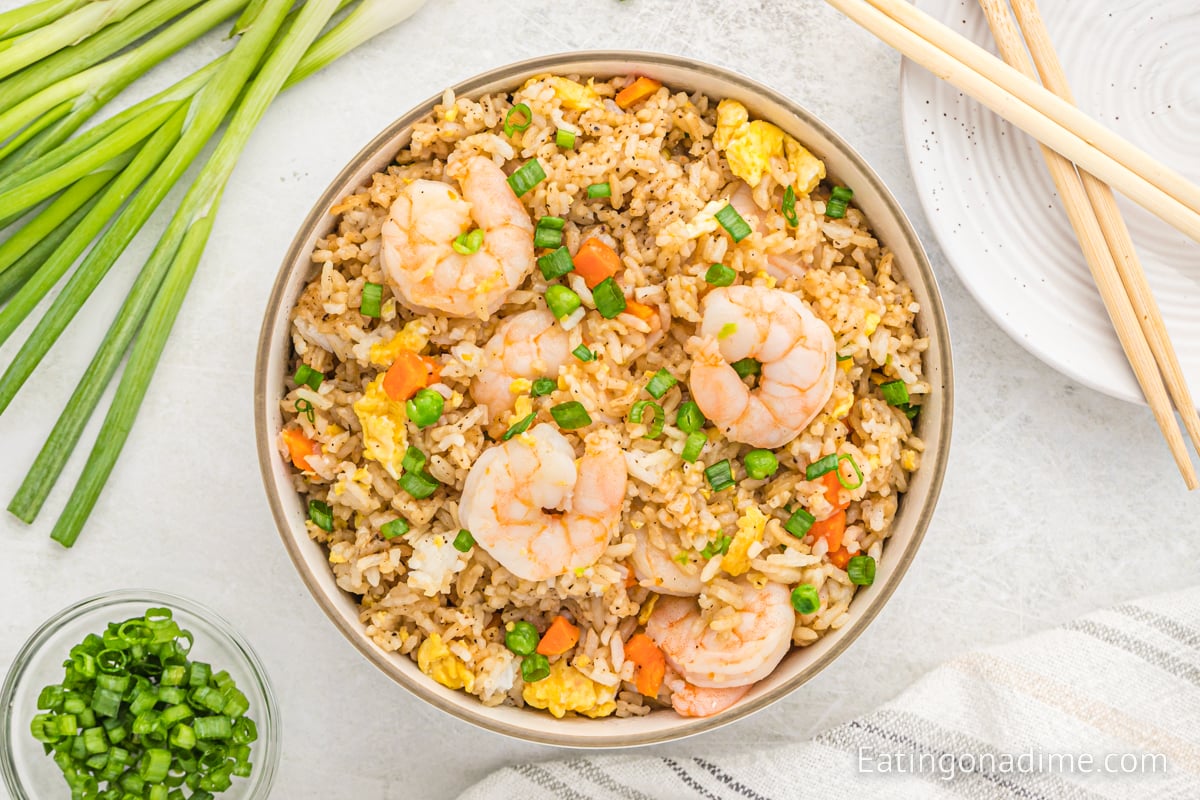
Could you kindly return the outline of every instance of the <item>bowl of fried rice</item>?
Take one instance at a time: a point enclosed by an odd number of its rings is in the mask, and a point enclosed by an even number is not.
[[[323,611],[368,660],[419,698],[470,723],[527,740],[577,748],[660,743],[712,729],[782,699],[832,663],[878,614],[916,554],[939,493],[951,439],[952,372],[945,316],[931,267],[900,205],[856,152],[809,112],[769,88],[726,70],[677,57],[631,52],[583,52],[523,61],[462,82],[400,117],[354,158],[317,202],[283,260],[262,327],[256,379],[257,447],[268,498],[288,554]]]

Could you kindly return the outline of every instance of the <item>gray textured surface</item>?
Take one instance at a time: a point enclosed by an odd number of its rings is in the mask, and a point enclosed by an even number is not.
[[[44,515],[31,529],[0,515],[0,601],[0,669],[5,671],[21,642],[48,613],[86,594],[124,586],[152,586],[193,596],[218,608],[251,639],[267,663],[283,705],[285,753],[275,798],[449,797],[497,765],[556,756],[555,750],[498,738],[425,707],[368,665],[322,616],[287,560],[263,499],[254,450],[251,399],[254,350],[262,309],[280,257],[311,203],[342,165],[382,127],[418,101],[471,74],[529,56],[572,49],[621,48],[668,51],[724,65],[778,88],[817,113],[861,152],[899,196],[929,250],[945,296],[954,342],[958,402],[953,453],[938,512],[917,560],[888,608],[832,669],[769,711],[702,738],[659,748],[661,752],[704,752],[741,744],[803,737],[875,706],[932,666],[973,646],[1010,640],[1107,603],[1192,583],[1200,499],[1186,495],[1148,412],[1081,388],[1035,361],[987,320],[942,258],[917,204],[902,146],[897,97],[898,56],[817,0],[594,0],[578,3],[432,1],[416,17],[280,99],[257,132],[227,194],[213,239],[127,449],[77,548],[68,554],[47,539],[54,513],[70,494],[69,480],[55,490]],[[149,246],[141,241],[98,292],[89,309],[0,421],[0,500],[14,492]],[[153,74],[160,86],[199,62],[201,47]],[[12,358],[19,336],[0,350],[0,364]],[[86,454],[80,451],[70,466],[74,476]]]

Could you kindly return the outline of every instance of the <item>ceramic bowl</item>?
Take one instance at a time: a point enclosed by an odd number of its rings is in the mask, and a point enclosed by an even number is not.
[[[654,77],[675,90],[700,91],[713,98],[733,98],[746,105],[752,117],[772,121],[825,161],[829,174],[855,190],[854,202],[866,213],[881,241],[891,248],[922,309],[916,324],[921,335],[931,339],[923,367],[932,389],[922,407],[917,430],[928,450],[903,497],[873,585],[858,590],[848,623],[807,648],[793,650],[773,672],[732,708],[709,718],[684,718],[668,710],[638,718],[554,718],[546,713],[507,706],[485,707],[474,696],[445,688],[421,673],[412,659],[380,649],[364,634],[354,597],[337,587],[323,546],[311,540],[305,530],[306,510],[294,488],[291,468],[274,445],[282,423],[280,404],[290,352],[289,314],[314,269],[309,257],[315,242],[333,228],[336,219],[328,210],[386,167],[409,141],[411,126],[430,112],[441,96],[430,98],[399,118],[361,151],[332,182],[304,222],[284,258],[267,307],[260,338],[255,388],[257,445],[267,496],[286,549],[314,598],[336,626],[372,664],[421,699],[457,717],[490,730],[531,741],[570,747],[612,747],[659,743],[710,730],[764,708],[789,694],[828,666],[864,631],[892,594],[915,555],[933,511],[945,471],[952,419],[952,369],[946,319],[933,272],[914,230],[895,198],[857,152],[814,115],[775,91],[728,70],[678,57],[634,52],[584,52],[543,57],[499,68],[453,86],[456,96],[475,97],[489,93],[514,91],[533,75],[552,73],[608,77],[633,73]]]

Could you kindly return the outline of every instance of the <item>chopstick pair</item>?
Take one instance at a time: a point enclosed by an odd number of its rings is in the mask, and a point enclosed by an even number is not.
[[[1068,84],[1034,0],[1012,0],[1020,30],[1013,23],[1007,0],[979,0],[1006,64],[902,0],[826,0],[842,12],[900,52],[966,92],[1039,140],[1050,172],[1122,346],[1189,490],[1200,486],[1171,405],[1173,399],[1195,448],[1200,452],[1200,418],[1113,194],[1102,178],[1191,237],[1200,242],[1200,189],[1075,109]],[[1046,88],[1037,82],[1039,72]]]

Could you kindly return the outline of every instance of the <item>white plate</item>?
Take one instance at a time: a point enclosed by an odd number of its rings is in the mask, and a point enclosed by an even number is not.
[[[1081,383],[1120,399],[1145,403],[1122,352],[1034,140],[922,68],[905,60],[901,70],[902,114],[907,153],[924,210],[946,254],[971,293],[997,323],[1036,357]],[[1200,5],[1194,0],[1087,0],[1042,0],[1041,10],[1081,109],[1195,182],[1200,179]],[[1200,246],[1119,194],[1118,199],[1192,391],[1200,396]],[[995,53],[983,12],[974,0],[916,0],[917,6]]]

